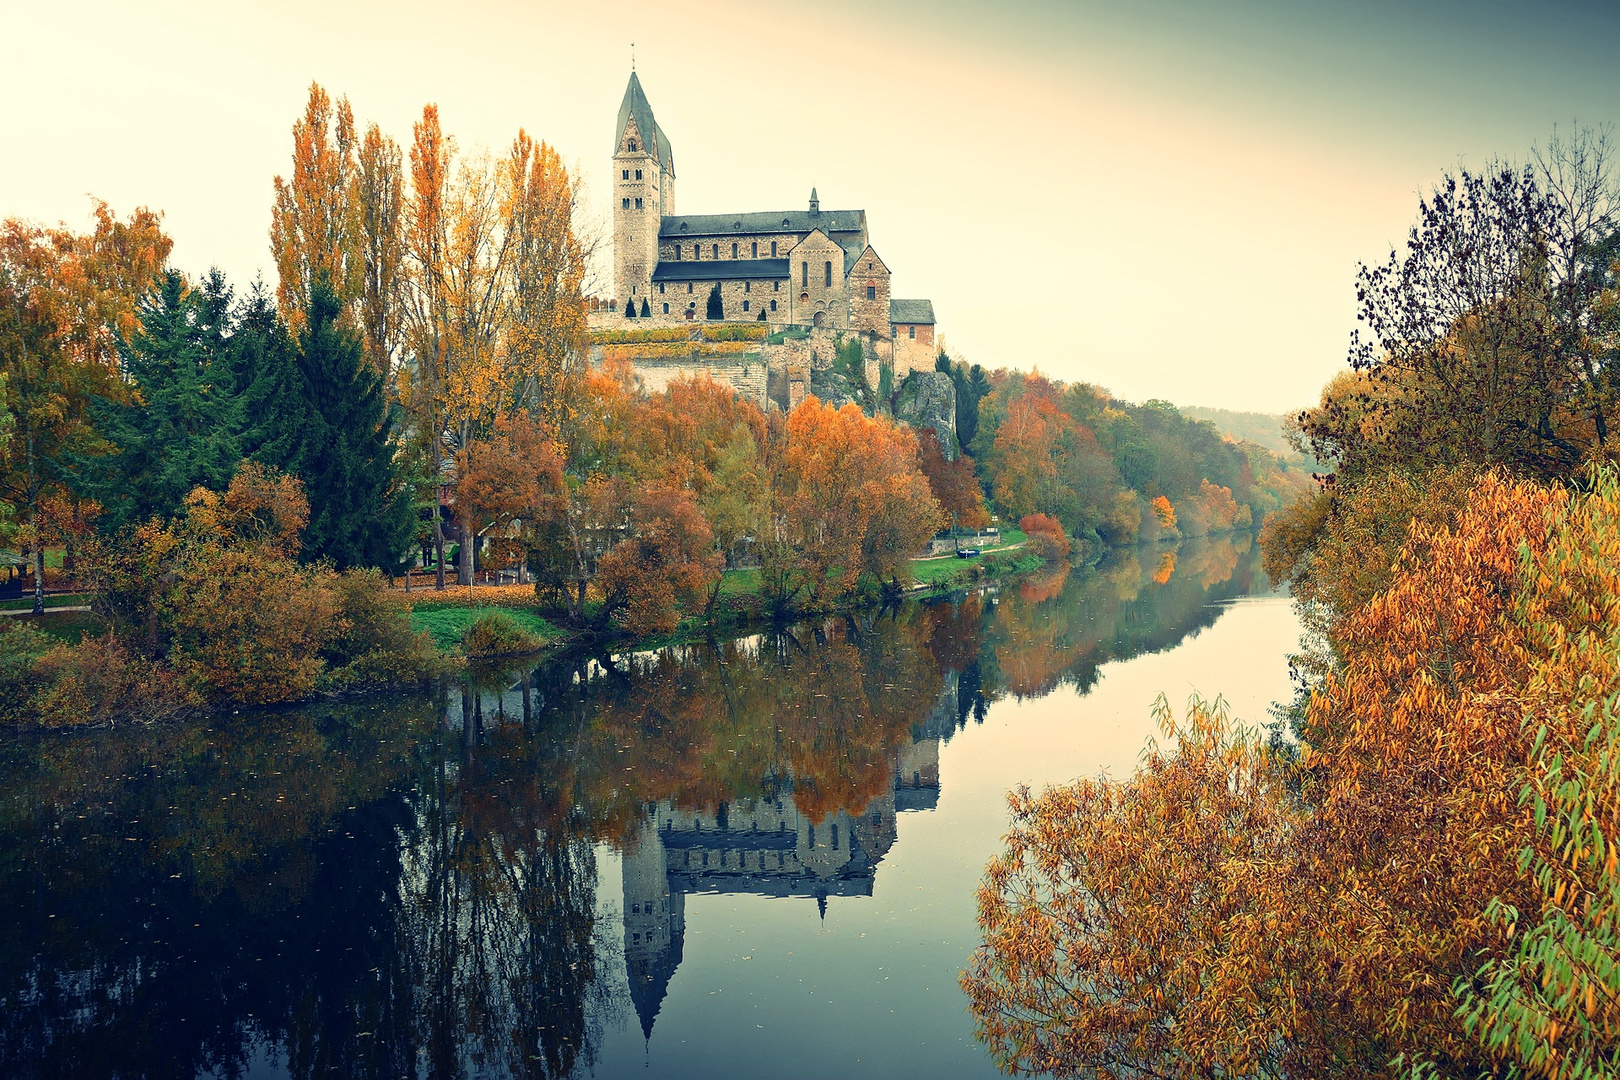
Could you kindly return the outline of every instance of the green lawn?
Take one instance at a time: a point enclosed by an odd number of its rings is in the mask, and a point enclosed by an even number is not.
[[[91,599],[89,594],[63,594],[44,597],[44,604],[47,609],[59,607],[88,605]],[[20,599],[0,601],[0,610],[30,610],[34,604],[31,592]]]
[[[460,651],[463,631],[485,611],[500,610],[520,625],[548,641],[560,636],[561,632],[546,620],[532,611],[521,608],[498,606],[453,606],[438,603],[430,607],[416,607],[411,614],[412,627],[418,630],[427,630],[438,648],[444,652]]]
[[[104,620],[93,612],[80,611],[53,613],[49,612],[38,618],[26,618],[27,625],[40,632],[76,646],[85,636],[95,636],[106,632],[107,626]],[[18,617],[6,617],[12,621]]]

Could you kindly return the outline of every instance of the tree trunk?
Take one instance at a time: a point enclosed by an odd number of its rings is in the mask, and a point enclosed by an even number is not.
[[[44,614],[44,551],[38,527],[38,514],[36,506],[30,506],[30,523],[33,539],[31,557],[34,575],[34,599],[32,612],[36,617]]]
[[[442,511],[443,507],[443,485],[437,487],[437,504],[435,508],[435,532],[434,536],[436,575],[435,588],[442,591],[446,586],[444,566],[444,537]]]
[[[457,576],[458,585],[471,586],[473,582],[474,560],[474,554],[476,539],[467,528],[463,527],[458,561]]]

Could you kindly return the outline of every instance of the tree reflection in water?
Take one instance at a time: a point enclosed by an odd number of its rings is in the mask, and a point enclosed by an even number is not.
[[[936,805],[940,745],[999,697],[1091,686],[1101,663],[1171,646],[1218,615],[1211,601],[1247,592],[1253,563],[1243,542],[1130,553],[1090,572],[1060,567],[946,602],[802,624],[742,638],[626,655],[572,655],[527,671],[481,669],[441,694],[259,713],[216,723],[0,742],[0,902],[11,916],[0,930],[0,1074],[20,1077],[233,1076],[252,1071],[295,1076],[568,1076],[592,1067],[604,1031],[634,1011],[648,1037],[683,951],[685,893],[713,889],[812,898],[871,893],[880,861],[894,842],[896,814]],[[597,844],[625,851],[622,912],[598,893]]]

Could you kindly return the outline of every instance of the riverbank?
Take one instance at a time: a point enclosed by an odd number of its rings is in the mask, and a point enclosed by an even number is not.
[[[758,568],[724,571],[712,606],[706,612],[689,614],[671,634],[652,637],[615,636],[592,626],[567,626],[554,618],[557,613],[544,607],[530,585],[491,585],[453,586],[442,591],[396,588],[391,591],[409,606],[412,629],[428,632],[438,650],[448,658],[468,659],[463,643],[468,630],[479,618],[491,612],[500,612],[543,643],[539,652],[606,637],[628,647],[650,647],[697,638],[718,630],[738,630],[771,618]],[[1018,529],[1005,529],[997,542],[965,558],[952,552],[911,560],[912,584],[906,596],[921,598],[953,591],[978,582],[1012,576],[1041,568],[1045,560],[1022,552],[1027,539]],[[860,596],[819,609],[794,609],[795,617],[832,613],[861,606]]]

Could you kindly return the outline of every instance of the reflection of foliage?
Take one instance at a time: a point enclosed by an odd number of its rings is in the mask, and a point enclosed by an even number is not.
[[[212,727],[177,724],[48,741],[14,740],[0,755],[0,905],[17,915],[0,941],[0,1073],[99,1075],[233,1074],[270,1046],[296,1078],[338,1074],[560,1076],[591,1068],[602,1032],[621,1008],[617,945],[598,917],[596,841],[630,842],[652,802],[703,811],[760,797],[789,797],[810,818],[862,809],[889,789],[897,755],[915,739],[981,718],[996,695],[1090,684],[1101,661],[1167,646],[1214,617],[1210,601],[1240,590],[1248,563],[1225,584],[1207,588],[1191,573],[1153,587],[1136,561],[1038,579],[1026,595],[965,594],[938,604],[790,626],[756,637],[618,656],[563,656],[534,669],[471,667],[464,693],[265,714]],[[1229,559],[1183,546],[1187,563]]]

